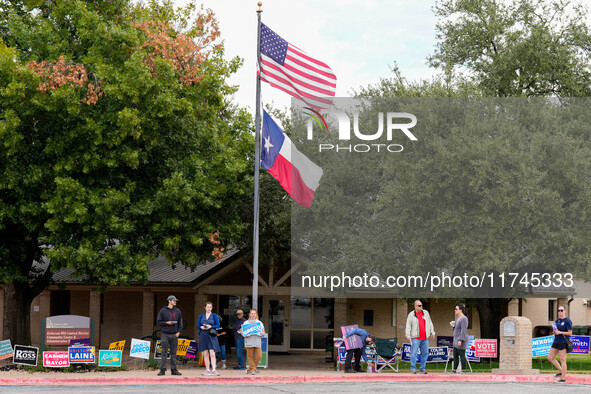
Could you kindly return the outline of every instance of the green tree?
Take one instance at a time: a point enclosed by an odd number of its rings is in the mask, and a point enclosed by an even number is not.
[[[232,105],[230,98],[235,89],[227,85],[226,78],[240,66],[240,60],[224,61],[222,46],[217,45],[218,27],[212,12],[200,10],[190,24],[184,9],[154,21],[157,12],[136,7],[131,1],[1,1],[0,42],[0,281],[5,287],[4,335],[18,343],[30,343],[29,313],[31,300],[49,284],[52,273],[65,267],[75,268],[74,275],[85,276],[88,282],[104,286],[148,280],[147,262],[162,254],[174,265],[194,266],[211,257],[213,246],[207,239],[217,229],[224,244],[234,244],[244,231],[239,202],[250,192],[252,182],[250,154],[253,146],[250,114]],[[183,32],[173,27],[186,26]]]
[[[429,59],[430,66],[464,73],[479,85],[485,96],[538,96],[542,95],[575,96],[588,96],[591,92],[591,71],[589,67],[591,59],[591,38],[586,9],[579,3],[568,0],[513,0],[508,2],[501,0],[443,0],[435,6],[434,10],[439,19],[436,27],[438,43],[436,51]]]

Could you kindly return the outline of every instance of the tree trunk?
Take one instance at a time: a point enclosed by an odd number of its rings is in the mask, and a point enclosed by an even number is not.
[[[474,300],[476,308],[479,314],[481,338],[492,339],[500,339],[500,322],[503,317],[503,306],[507,299],[501,298],[480,298]]]
[[[12,344],[16,344],[28,346],[31,345],[30,309],[32,301],[37,294],[33,294],[35,291],[25,283],[16,283],[12,282],[5,285],[4,296],[4,322],[3,326],[4,334],[4,339],[10,339]]]

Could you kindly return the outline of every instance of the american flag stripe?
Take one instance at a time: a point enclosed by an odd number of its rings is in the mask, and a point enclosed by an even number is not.
[[[300,99],[311,106],[317,108],[329,108],[332,104],[332,99],[328,98],[320,97],[303,92],[297,89],[290,83],[282,78],[269,78],[268,80],[266,75],[261,75],[261,80],[268,83],[272,86],[279,89],[292,96]]]
[[[286,41],[262,23],[261,28],[261,51],[260,74],[262,80],[294,97],[300,98],[311,107],[318,109],[330,108],[336,89],[336,77],[328,65],[307,55],[305,52]]]
[[[292,83],[295,87],[304,91],[308,91],[312,94],[329,95],[333,91],[326,89],[326,85],[322,85],[322,84],[305,76],[298,72],[283,69],[272,60],[262,55],[261,60],[265,69],[265,65],[268,71],[264,74],[272,75],[276,78],[282,78],[287,83]]]

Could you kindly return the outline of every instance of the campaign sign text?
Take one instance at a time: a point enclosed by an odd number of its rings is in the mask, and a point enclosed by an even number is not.
[[[76,339],[71,339],[70,341],[70,345],[71,347],[90,346],[90,338],[78,338]]]
[[[70,340],[90,337],[91,320],[89,317],[74,315],[61,315],[57,316],[47,317],[45,320],[45,345],[70,345]]]
[[[126,340],[120,340],[122,341],[118,341],[111,343],[110,343],[108,351],[109,350],[123,350],[125,346]]]
[[[361,348],[364,346],[361,338],[359,335],[351,335],[350,337],[346,338],[345,337],[346,333],[354,329],[355,329],[359,328],[357,324],[353,325],[347,326],[342,326],[341,329],[342,334],[344,339],[345,339],[345,346],[346,350],[352,349]]]
[[[70,367],[69,357],[69,353],[64,351],[63,352],[57,351],[43,351],[43,367]]]
[[[110,367],[121,367],[122,350],[99,350],[99,366]]]
[[[446,362],[448,359],[448,347],[430,347],[427,362]],[[407,343],[403,343],[403,350],[401,358],[401,361],[408,362],[410,363],[411,359],[410,357],[411,351],[411,345]],[[417,362],[420,362],[420,348],[417,354]]]
[[[32,366],[37,366],[37,361],[39,349],[35,347],[31,347],[19,345],[15,345],[14,348],[13,363],[18,364]]]
[[[554,340],[554,336],[552,334],[551,336],[532,338],[532,357],[546,356],[549,354],[551,346]]]
[[[437,336],[437,347],[453,347],[453,336]]]
[[[497,339],[475,339],[475,357],[497,358]]]
[[[480,362],[480,358],[476,356],[475,351],[475,336],[470,335],[472,336],[469,336],[469,341],[468,346],[465,353],[466,359],[472,362]]]
[[[260,322],[256,322],[252,323],[246,323],[242,325],[242,334],[244,337],[255,334],[261,334],[263,330],[262,325]]]
[[[190,341],[187,350],[185,354],[185,357],[195,359],[198,352],[198,343],[195,341]]]
[[[145,359],[149,359],[149,355],[150,351],[151,343],[150,341],[146,341],[134,338],[131,339],[130,357],[140,358]]]
[[[570,353],[577,354],[589,354],[590,350],[590,339],[591,337],[587,336],[576,336],[572,335],[574,336],[570,336],[570,338],[573,344],[573,351]]]
[[[13,355],[13,350],[10,339],[0,341],[0,360],[12,357]]]
[[[78,363],[95,363],[95,347],[84,347],[69,347],[68,350],[69,356],[69,360],[71,364]]]

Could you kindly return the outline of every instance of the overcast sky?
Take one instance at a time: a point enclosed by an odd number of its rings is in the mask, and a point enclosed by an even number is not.
[[[352,88],[357,88],[378,82],[380,77],[388,77],[392,75],[389,67],[396,62],[405,77],[411,80],[427,79],[434,74],[434,70],[426,66],[426,57],[434,51],[435,39],[435,19],[432,10],[435,0],[366,0],[362,1],[340,0],[263,0],[262,21],[282,37],[330,66],[337,77],[337,97],[349,96]],[[254,108],[255,98],[257,10],[257,0],[203,0],[205,7],[213,10],[219,21],[227,58],[238,56],[244,59],[244,66],[229,82],[240,87],[235,99],[240,105]],[[262,94],[264,104],[274,101],[274,106],[282,109],[290,106],[290,96],[263,83]],[[178,5],[185,5],[189,0],[175,0]]]

